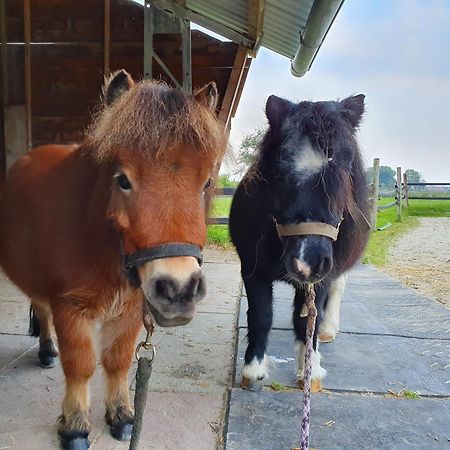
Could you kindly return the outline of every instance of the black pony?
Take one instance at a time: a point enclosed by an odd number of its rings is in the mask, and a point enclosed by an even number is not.
[[[369,228],[365,219],[367,211],[367,186],[362,160],[355,134],[364,110],[364,95],[357,95],[341,101],[311,102],[294,103],[274,96],[269,97],[265,109],[270,126],[258,149],[255,161],[241,182],[233,200],[230,217],[230,232],[241,261],[241,271],[248,297],[248,344],[243,371],[243,387],[258,390],[262,387],[261,381],[267,374],[265,354],[268,336],[272,323],[272,285],[275,280],[283,280],[293,285],[295,289],[293,320],[298,349],[298,381],[302,382],[305,345],[306,318],[299,315],[305,298],[305,283],[314,283],[318,316],[314,340],[314,351],[312,363],[312,390],[320,390],[325,371],[320,367],[320,356],[317,350],[317,334],[327,300],[334,291],[342,292],[345,272],[357,262],[367,241]],[[310,234],[278,236],[277,225],[288,225],[306,222],[325,223],[340,230],[336,240],[324,235]]]

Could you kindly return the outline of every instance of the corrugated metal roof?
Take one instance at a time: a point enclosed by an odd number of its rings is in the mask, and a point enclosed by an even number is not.
[[[291,59],[293,58],[300,43],[300,33],[305,27],[314,0],[266,0],[264,19],[262,46],[272,50]],[[186,0],[185,5],[189,9],[213,20],[240,33],[248,33],[248,0]]]

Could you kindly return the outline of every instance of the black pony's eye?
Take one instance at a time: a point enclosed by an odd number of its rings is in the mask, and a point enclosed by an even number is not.
[[[126,191],[131,190],[132,187],[130,182],[125,174],[121,173],[123,174],[116,175],[118,176],[116,177],[118,185],[122,190]]]
[[[208,190],[208,187],[209,189],[212,183],[212,179],[210,178],[209,178],[205,185],[203,190],[205,191]]]
[[[326,150],[327,144],[326,139],[321,136],[319,136],[317,140],[318,145],[322,150]]]

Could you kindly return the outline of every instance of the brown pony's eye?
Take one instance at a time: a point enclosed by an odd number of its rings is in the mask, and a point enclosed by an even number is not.
[[[122,190],[127,191],[131,190],[132,187],[130,182],[125,174],[122,173],[122,174],[117,175],[116,177],[118,185]]]
[[[205,191],[208,190],[208,187],[209,189],[212,183],[212,179],[210,178],[209,178],[205,185],[203,190]]]

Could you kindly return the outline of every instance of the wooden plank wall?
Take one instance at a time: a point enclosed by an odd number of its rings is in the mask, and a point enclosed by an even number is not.
[[[51,142],[66,143],[78,141],[97,107],[104,75],[104,0],[30,0],[31,38],[31,86],[32,142],[33,146]],[[127,0],[110,0],[110,71],[123,68],[129,71],[135,79],[141,79],[143,71],[143,6]],[[222,98],[226,91],[238,46],[231,42],[223,43],[198,31],[192,31],[193,87],[200,87],[212,80],[216,81]],[[25,104],[24,81],[24,64],[23,41],[24,37],[23,0],[6,0],[7,41],[20,44],[8,44],[8,105]],[[181,37],[176,34],[159,34],[154,37],[155,50],[178,79],[182,79],[181,56]],[[168,79],[155,61],[153,67],[155,78]]]

